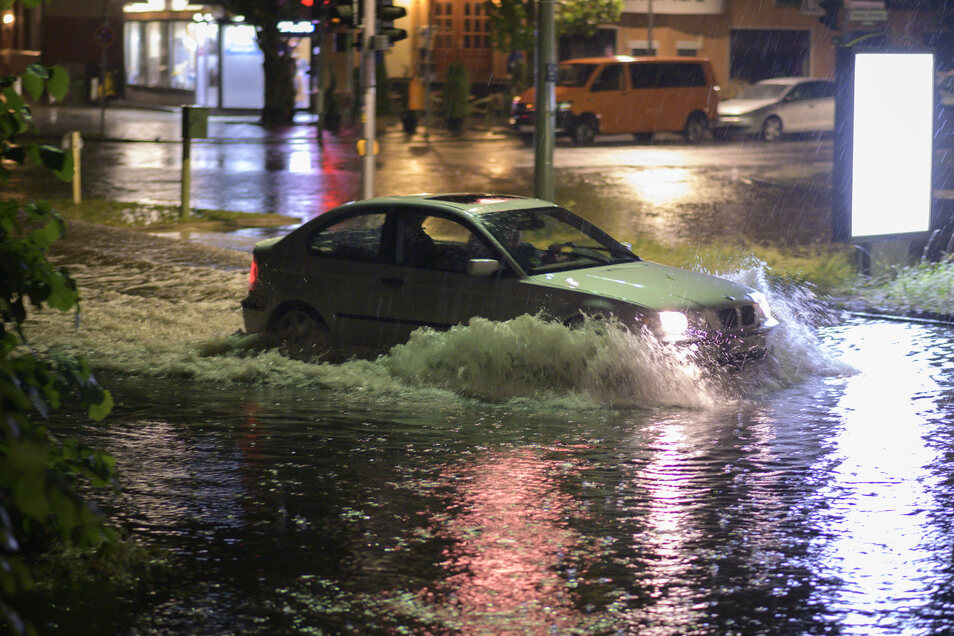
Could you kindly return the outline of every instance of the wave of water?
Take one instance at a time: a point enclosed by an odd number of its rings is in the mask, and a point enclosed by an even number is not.
[[[753,394],[783,388],[811,376],[844,374],[851,371],[821,345],[816,334],[818,302],[808,290],[799,287],[781,295],[769,289],[762,266],[736,272],[725,276],[767,292],[782,323],[772,336],[770,355],[742,369],[711,368],[697,361],[688,351],[663,346],[650,336],[600,322],[573,329],[529,315],[502,323],[479,319],[444,332],[421,328],[405,343],[374,359],[354,359],[338,364],[292,360],[273,349],[262,348],[261,339],[242,335],[240,301],[246,289],[246,273],[180,262],[164,262],[161,257],[126,254],[122,258],[92,259],[71,269],[80,286],[82,313],[78,327],[72,317],[45,310],[33,315],[28,333],[33,346],[85,356],[95,368],[121,374],[192,379],[203,382],[249,383],[291,387],[316,387],[380,397],[438,392],[441,396],[562,408],[679,406],[699,409],[726,404]]]

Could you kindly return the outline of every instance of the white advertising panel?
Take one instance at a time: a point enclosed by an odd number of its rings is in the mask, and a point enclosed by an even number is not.
[[[851,233],[853,237],[870,237],[927,232],[930,228],[932,193],[933,82],[934,70],[933,55],[916,53],[860,53],[855,56],[851,201]]]

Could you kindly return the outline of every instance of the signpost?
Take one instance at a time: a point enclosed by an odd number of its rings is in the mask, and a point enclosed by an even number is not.
[[[208,136],[207,127],[209,108],[189,105],[183,105],[182,110],[182,168],[181,191],[181,205],[180,216],[183,220],[189,217],[191,206],[191,138],[203,138]]]

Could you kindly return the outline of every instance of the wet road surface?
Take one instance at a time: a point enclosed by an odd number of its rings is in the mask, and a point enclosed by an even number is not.
[[[40,312],[28,330],[33,346],[86,355],[117,399],[117,408],[103,425],[65,414],[54,428],[114,454],[125,487],[119,499],[102,496],[103,507],[168,564],[132,593],[88,585],[35,609],[42,633],[203,633],[720,634],[939,634],[954,631],[954,450],[954,336],[947,327],[853,320],[820,310],[807,291],[769,289],[755,272],[733,275],[765,291],[782,321],[767,359],[738,371],[699,368],[675,352],[654,350],[650,342],[611,330],[575,332],[531,318],[497,325],[479,322],[445,333],[424,333],[380,359],[321,365],[288,360],[234,334],[242,326],[237,301],[244,295],[248,254],[121,231],[74,225],[55,258],[71,267],[80,284],[83,312],[79,329],[72,317]],[[557,384],[543,369],[578,368]],[[527,344],[514,356],[512,342]]]
[[[651,145],[635,145],[630,137],[608,137],[584,149],[560,140],[555,153],[555,199],[627,241],[644,235],[668,242],[733,241],[745,240],[804,245],[830,240],[829,176],[831,161],[831,139],[796,139],[775,144],[730,141],[688,146],[677,136],[663,136]],[[194,207],[254,212],[276,212],[306,220],[333,206],[361,196],[361,159],[355,154],[353,138],[324,134],[321,147],[314,125],[305,123],[274,131],[263,130],[252,116],[214,116],[209,123],[210,138],[192,142],[192,200]],[[99,135],[96,109],[48,109],[37,112],[38,127],[57,140],[73,125],[93,131],[84,148],[83,177],[84,197],[176,204],[181,200],[181,149],[178,113],[158,111],[108,110],[104,135]],[[475,131],[462,140],[435,133],[426,141],[422,131],[409,138],[394,127],[384,133],[376,173],[376,194],[406,194],[423,192],[478,191],[533,195],[533,151],[501,130]],[[10,188],[32,195],[70,197],[69,186],[31,173],[16,176]],[[262,229],[247,234],[261,237]]]

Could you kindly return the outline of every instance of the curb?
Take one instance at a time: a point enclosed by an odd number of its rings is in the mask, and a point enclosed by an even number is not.
[[[943,314],[932,312],[910,312],[903,314],[883,313],[876,311],[849,311],[846,312],[854,317],[885,320],[899,322],[907,322],[919,324],[924,324],[954,328],[954,314]]]

